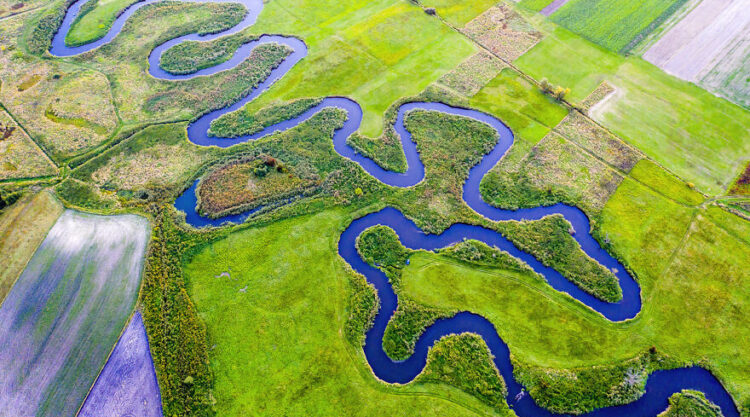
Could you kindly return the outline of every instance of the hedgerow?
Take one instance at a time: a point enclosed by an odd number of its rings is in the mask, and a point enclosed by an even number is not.
[[[206,331],[187,292],[187,286],[181,270],[181,258],[190,243],[190,237],[176,226],[168,208],[151,206],[150,210],[154,218],[151,245],[147,258],[140,298],[143,306],[143,317],[148,332],[151,351],[159,382],[165,416],[214,416],[211,390],[213,378],[209,365]]]

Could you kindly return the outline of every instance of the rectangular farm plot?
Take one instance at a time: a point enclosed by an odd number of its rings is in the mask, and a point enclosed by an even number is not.
[[[687,0],[570,0],[556,11],[551,17],[553,21],[582,36],[612,51],[623,53],[627,53],[684,4]]]
[[[698,84],[741,105],[750,106],[750,10],[746,1],[740,0],[703,0],[656,42],[643,54],[643,58],[675,76]]]
[[[136,300],[149,233],[148,220],[134,215],[98,216],[68,210],[61,215],[28,264],[0,308],[0,399],[0,416],[71,416],[76,413],[123,329]]]

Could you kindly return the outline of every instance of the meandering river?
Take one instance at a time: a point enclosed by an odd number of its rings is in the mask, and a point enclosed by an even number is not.
[[[204,114],[187,127],[188,139],[196,145],[227,147],[266,136],[298,126],[326,107],[339,107],[349,114],[344,126],[334,133],[333,146],[338,154],[355,162],[376,179],[394,187],[411,187],[424,180],[425,170],[415,144],[404,126],[405,115],[412,110],[436,111],[477,120],[491,126],[499,135],[498,143],[471,171],[463,187],[463,199],[472,210],[491,220],[534,220],[553,214],[562,214],[576,230],[574,237],[588,255],[616,273],[624,298],[616,303],[604,302],[583,291],[552,268],[547,267],[530,255],[520,250],[496,232],[479,226],[456,224],[439,235],[427,235],[395,208],[387,208],[354,220],[341,235],[338,250],[343,259],[375,286],[381,303],[372,328],[367,332],[364,352],[374,374],[381,380],[392,383],[406,383],[414,379],[424,368],[429,347],[445,335],[467,332],[477,333],[485,340],[494,356],[494,362],[508,386],[508,403],[520,417],[552,416],[556,415],[538,406],[530,396],[515,397],[524,388],[515,380],[507,346],[499,336],[493,324],[483,317],[469,312],[461,312],[451,318],[438,320],[418,338],[413,356],[404,361],[393,361],[383,351],[382,340],[385,329],[398,304],[397,296],[384,273],[364,262],[355,248],[356,238],[369,227],[380,224],[393,228],[406,248],[432,250],[452,245],[466,238],[479,240],[508,252],[524,261],[544,277],[553,288],[572,297],[612,321],[633,319],[641,310],[640,288],[621,263],[604,250],[591,235],[589,220],[580,209],[562,204],[511,211],[497,208],[486,203],[478,190],[483,177],[507,152],[515,140],[512,131],[495,117],[475,110],[453,107],[440,103],[413,102],[400,106],[394,127],[400,138],[409,168],[405,173],[388,172],[370,159],[359,154],[346,144],[346,139],[360,128],[362,109],[354,100],[342,97],[330,97],[295,118],[276,124],[254,134],[235,138],[210,137],[207,132],[212,121],[223,115],[239,109],[265,91],[307,55],[307,46],[295,37],[265,35],[240,47],[227,62],[187,75],[170,74],[159,67],[161,55],[172,46],[188,40],[207,41],[239,32],[254,24],[263,7],[263,0],[203,0],[216,3],[241,3],[249,10],[241,23],[223,32],[207,35],[192,34],[175,38],[155,48],[148,57],[150,75],[165,80],[182,80],[209,75],[235,67],[245,60],[258,45],[272,42],[286,45],[294,51],[253,91],[232,105]],[[730,395],[711,373],[698,367],[652,372],[647,381],[645,395],[633,403],[596,410],[585,416],[616,416],[653,417],[667,408],[669,396],[684,389],[694,389],[704,392],[709,399],[721,407],[726,417],[739,417],[739,412]],[[79,47],[66,47],[65,37],[85,0],[79,0],[71,5],[52,43],[51,54],[59,57],[72,56],[98,48],[116,37],[130,17],[139,9],[158,0],[147,0],[134,4],[118,17],[104,38]],[[177,208],[187,213],[187,222],[196,227],[221,224],[227,221],[242,222],[250,212],[215,220],[208,219],[195,213],[195,184],[174,202]]]

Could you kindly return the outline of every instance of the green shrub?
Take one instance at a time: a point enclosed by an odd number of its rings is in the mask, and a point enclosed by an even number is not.
[[[476,397],[497,409],[507,409],[505,398],[507,394],[507,388],[492,359],[492,355],[484,340],[478,335],[470,333],[465,333],[458,335],[451,335],[442,337],[430,350],[427,363],[422,373],[417,377],[416,382],[429,383],[445,383],[462,390]]]

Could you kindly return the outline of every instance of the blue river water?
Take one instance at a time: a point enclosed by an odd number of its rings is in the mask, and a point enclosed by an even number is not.
[[[640,287],[620,262],[607,253],[591,235],[589,219],[580,209],[562,204],[518,210],[503,210],[487,204],[481,197],[479,185],[483,177],[507,152],[515,140],[512,131],[495,117],[475,110],[453,107],[440,103],[411,102],[400,106],[394,127],[400,138],[408,166],[406,173],[388,172],[370,159],[359,154],[346,144],[346,139],[360,128],[362,109],[355,101],[344,97],[329,97],[297,117],[274,125],[254,134],[235,138],[214,137],[207,135],[211,122],[220,116],[239,109],[265,91],[307,55],[307,46],[294,36],[264,35],[241,46],[227,62],[186,75],[175,75],[162,70],[159,64],[162,54],[171,47],[185,41],[207,41],[242,31],[254,24],[263,7],[263,0],[204,0],[216,3],[241,3],[249,10],[241,23],[223,32],[205,35],[191,34],[175,38],[156,47],[148,57],[150,76],[166,80],[182,80],[209,75],[234,68],[249,57],[254,48],[265,43],[276,43],[288,46],[293,52],[253,91],[232,105],[205,114],[188,125],[188,140],[199,146],[228,147],[292,128],[309,119],[324,108],[335,107],[345,110],[349,115],[343,127],[334,133],[333,146],[337,153],[357,163],[368,173],[385,184],[396,187],[411,187],[424,180],[425,170],[415,144],[404,126],[405,115],[412,110],[436,111],[469,118],[488,124],[499,134],[498,143],[471,171],[463,187],[463,200],[477,213],[491,220],[534,220],[553,214],[562,214],[575,229],[574,237],[588,255],[615,273],[623,292],[622,301],[615,303],[604,302],[583,291],[553,269],[544,266],[532,256],[520,250],[496,232],[479,226],[455,224],[439,235],[427,235],[396,209],[389,207],[354,220],[340,236],[338,253],[358,272],[376,287],[381,303],[372,328],[367,332],[364,352],[374,374],[381,380],[391,383],[406,383],[414,379],[424,368],[429,347],[445,335],[469,332],[477,333],[485,340],[494,356],[494,361],[508,387],[508,402],[520,417],[552,416],[556,415],[538,406],[530,396],[515,397],[523,388],[514,378],[508,347],[499,336],[493,324],[481,316],[464,311],[448,319],[442,319],[427,328],[417,341],[414,354],[405,361],[392,361],[381,348],[385,329],[398,304],[398,298],[384,273],[363,261],[356,249],[356,239],[366,229],[378,224],[392,227],[407,248],[432,250],[452,245],[466,238],[479,240],[508,252],[524,261],[544,277],[553,288],[567,294],[612,321],[633,319],[641,310]],[[707,370],[696,367],[653,372],[648,378],[645,395],[633,403],[596,410],[585,416],[618,416],[651,417],[666,409],[670,395],[683,389],[694,389],[704,392],[709,399],[721,407],[726,417],[740,417],[734,401],[718,380]],[[100,47],[116,37],[132,14],[140,8],[160,0],[146,0],[132,5],[121,14],[103,38],[79,47],[66,47],[65,37],[85,0],[79,0],[70,7],[52,43],[50,54],[61,57],[77,55]],[[214,220],[196,214],[196,182],[175,200],[175,206],[186,213],[187,223],[196,227],[219,226],[227,222],[240,223],[259,208],[243,213]]]

